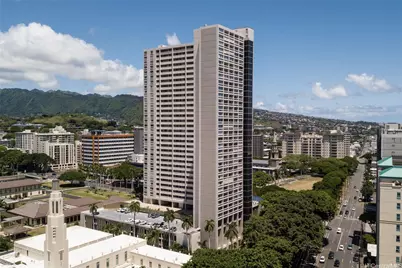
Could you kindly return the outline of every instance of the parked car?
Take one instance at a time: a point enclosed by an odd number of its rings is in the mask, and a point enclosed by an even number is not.
[[[332,227],[328,225],[326,227],[327,230],[332,230]]]
[[[347,248],[348,250],[352,250],[353,249],[353,245],[351,244],[349,244]]]
[[[344,246],[343,245],[339,245],[339,251],[343,251],[344,250]]]
[[[341,234],[342,230],[341,232],[341,228],[338,228],[337,230],[337,234]]]

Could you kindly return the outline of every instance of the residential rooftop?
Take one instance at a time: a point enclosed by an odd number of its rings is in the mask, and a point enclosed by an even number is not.
[[[115,211],[116,210],[111,210],[99,209],[96,218],[101,218],[110,221],[118,222],[128,224],[133,217],[133,213],[127,213],[127,214]],[[144,221],[148,223],[144,224],[137,224],[138,226],[142,226],[147,228],[151,228],[154,223],[160,224],[164,221],[163,216],[158,216],[160,217],[154,218],[148,217],[148,213],[138,212],[136,215],[136,220]],[[186,231],[182,227],[182,222],[180,219],[176,219],[170,223],[170,227],[176,227],[176,233],[182,233]],[[195,228],[189,228],[189,232],[196,232],[199,230]],[[88,210],[81,213],[85,215],[92,216]],[[164,231],[163,229],[160,230]]]

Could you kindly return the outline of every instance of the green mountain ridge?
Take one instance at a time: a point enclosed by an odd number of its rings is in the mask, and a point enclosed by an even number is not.
[[[142,125],[143,103],[143,98],[138,96],[124,94],[122,95],[110,96],[95,94],[91,94],[83,95],[75,92],[63,91],[59,90],[43,91],[37,89],[29,90],[17,88],[4,88],[0,90],[0,115],[20,117],[33,116],[44,114],[48,115],[74,113],[79,113],[123,121],[130,124],[138,125]]]

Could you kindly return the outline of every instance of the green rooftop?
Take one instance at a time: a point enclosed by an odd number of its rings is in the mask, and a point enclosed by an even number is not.
[[[394,166],[381,171],[379,175],[380,178],[385,178],[398,179],[402,179],[402,166]]]
[[[392,167],[393,165],[393,160],[392,156],[390,156],[385,158],[384,158],[378,161],[377,164],[380,167]]]

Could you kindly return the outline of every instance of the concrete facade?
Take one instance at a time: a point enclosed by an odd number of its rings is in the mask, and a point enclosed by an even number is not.
[[[264,138],[262,134],[260,135],[253,135],[253,158],[257,158],[262,159],[264,156]]]
[[[133,154],[134,150],[134,134],[125,134],[118,131],[93,131],[89,134],[81,135],[82,159],[82,163],[85,165],[99,164],[105,166],[114,166],[129,160],[129,157]]]
[[[134,154],[144,154],[144,128],[140,127],[135,127],[134,130]]]
[[[21,149],[22,150],[27,153],[31,153],[33,152],[34,134],[35,133],[30,130],[24,130],[23,132],[19,132],[15,133],[15,148]]]
[[[252,44],[255,32],[249,28],[231,30],[220,25],[204,26],[194,31],[194,43],[146,50],[144,56],[144,150],[145,157],[144,170],[144,198],[146,202],[175,207],[181,207],[193,210],[194,225],[203,229],[206,220],[213,219],[217,225],[211,236],[211,246],[217,248],[228,246],[228,242],[224,236],[228,223],[236,222],[241,239],[243,220],[243,208],[246,215],[251,215],[252,202],[252,111],[249,106],[252,100]],[[209,235],[202,230],[201,241],[207,240]],[[244,144],[245,132],[248,135]],[[245,51],[248,46],[247,57]]]

